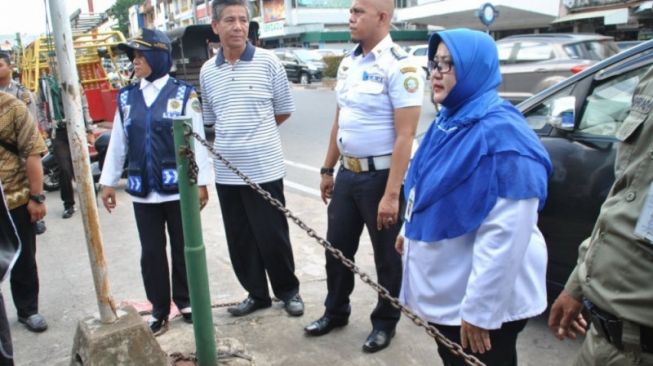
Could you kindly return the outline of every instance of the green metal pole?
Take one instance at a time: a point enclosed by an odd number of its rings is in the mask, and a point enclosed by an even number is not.
[[[185,139],[185,132],[191,128],[191,118],[174,118],[173,125],[181,209],[185,246],[185,257],[193,318],[193,323],[199,366],[216,366],[216,343],[214,333],[205,249],[202,237],[198,187],[195,183],[191,185],[188,176],[189,162],[180,152],[181,147],[189,144],[193,150],[193,138]]]

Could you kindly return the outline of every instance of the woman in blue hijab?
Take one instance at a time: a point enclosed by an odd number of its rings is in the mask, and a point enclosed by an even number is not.
[[[496,90],[501,82],[497,50],[494,40],[485,33],[464,29],[437,32],[429,39],[429,55],[434,101],[443,107],[423,139],[407,173],[404,193],[408,199],[404,226],[396,245],[404,260],[404,273],[400,298],[402,302],[432,323],[448,338],[459,343],[487,365],[517,365],[516,339],[528,319],[543,312],[547,305],[545,282],[547,253],[543,237],[537,227],[538,211],[543,207],[547,192],[547,179],[552,167],[547,153],[518,110],[498,96]],[[464,365],[464,361],[440,345],[438,351],[445,365]]]

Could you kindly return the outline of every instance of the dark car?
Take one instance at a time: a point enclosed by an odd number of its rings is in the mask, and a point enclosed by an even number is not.
[[[602,205],[614,181],[614,166],[617,140],[615,134],[628,114],[631,106],[633,93],[642,76],[653,66],[653,41],[649,41],[620,53],[594,65],[519,104],[518,108],[523,112],[529,124],[536,132],[550,155],[553,165],[553,171],[549,181],[548,198],[545,206],[539,217],[538,225],[546,240],[549,256],[547,278],[550,300],[554,299],[561,290],[576,264],[579,244],[589,237]]]
[[[281,61],[286,71],[288,79],[293,82],[303,84],[308,84],[321,81],[323,72],[326,66],[322,59],[322,55],[314,50],[299,48],[280,48],[273,51]]]
[[[497,41],[503,82],[498,90],[503,98],[515,103],[521,102],[529,97],[599,61],[604,60],[620,51],[611,37],[594,34],[527,34],[507,37]]]

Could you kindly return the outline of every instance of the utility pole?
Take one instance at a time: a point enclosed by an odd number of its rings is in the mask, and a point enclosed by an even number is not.
[[[100,315],[100,321],[106,324],[115,322],[117,318],[114,304],[111,296],[98,214],[94,183],[92,177],[81,103],[81,86],[77,72],[75,55],[72,40],[72,33],[66,9],[66,1],[49,1],[49,5],[59,74],[61,91],[66,119],[68,136],[81,209],[91,267]]]
[[[197,11],[197,0],[191,0],[192,4],[191,10],[192,8],[192,14],[193,24],[198,24]]]

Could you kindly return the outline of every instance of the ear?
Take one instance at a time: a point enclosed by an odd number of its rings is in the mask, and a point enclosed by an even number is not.
[[[383,11],[381,12],[379,12],[379,20],[383,23],[390,23],[389,15],[387,12]]]
[[[211,22],[211,26],[214,33],[214,34],[219,35],[218,31],[218,27],[219,23],[217,20],[213,19]]]

